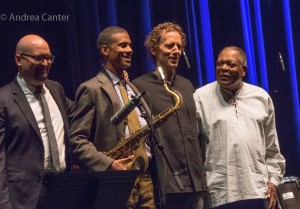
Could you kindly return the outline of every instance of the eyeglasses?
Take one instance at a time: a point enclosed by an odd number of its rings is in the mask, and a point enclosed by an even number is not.
[[[43,55],[35,55],[37,56],[33,55],[25,54],[20,54],[21,56],[25,56],[33,58],[35,61],[35,63],[40,64],[44,62],[45,59],[46,61],[46,62],[50,64],[53,63],[55,56],[53,55],[48,55],[50,56],[46,55],[45,56]]]

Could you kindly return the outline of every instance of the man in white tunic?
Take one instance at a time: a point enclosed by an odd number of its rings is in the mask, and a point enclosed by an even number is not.
[[[205,166],[207,178],[207,185],[209,190],[212,207],[220,209],[235,208],[233,209],[246,208],[256,209],[267,208],[274,209],[276,205],[277,191],[277,187],[280,183],[285,171],[285,160],[280,151],[275,122],[275,115],[273,103],[269,95],[263,89],[241,81],[246,74],[247,66],[247,60],[245,52],[237,47],[231,46],[224,48],[220,53],[216,65],[216,81],[200,88],[194,93],[194,97],[196,104],[199,127],[206,142],[206,162]]]

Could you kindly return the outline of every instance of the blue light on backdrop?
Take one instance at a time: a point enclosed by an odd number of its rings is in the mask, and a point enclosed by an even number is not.
[[[116,5],[115,0],[110,0],[112,1],[108,1],[108,10],[106,11],[109,11],[108,16],[109,16],[108,21],[109,21],[109,25],[116,25],[118,24],[117,17]]]
[[[191,15],[191,21],[188,15],[187,17],[187,21],[189,26],[190,26],[188,32],[189,32],[187,35],[189,39],[190,50],[192,55],[193,55],[194,61],[194,68],[198,70],[197,71],[198,82],[201,87],[203,85],[202,76],[201,60],[200,56],[199,43],[199,38],[197,38],[201,35],[198,33],[198,29],[197,25],[198,25],[196,12],[195,7],[194,1],[185,1],[185,2],[187,13]],[[190,2],[190,5],[187,3]]]
[[[96,41],[100,31],[108,26],[117,25],[127,29],[131,37],[133,51],[132,67],[129,72],[131,80],[153,69],[153,64],[149,57],[143,44],[146,36],[155,25],[167,21],[179,23],[185,30],[188,40],[186,50],[191,66],[191,70],[186,70],[186,65],[180,65],[179,73],[191,80],[196,89],[215,80],[214,68],[218,53],[225,46],[233,45],[242,47],[248,55],[248,72],[245,81],[260,86],[269,92],[274,102],[278,127],[279,140],[283,153],[287,159],[287,170],[289,174],[300,175],[300,164],[296,163],[300,158],[300,135],[299,88],[300,78],[297,74],[297,67],[300,63],[299,55],[300,51],[300,46],[299,42],[300,32],[299,22],[300,0],[268,0],[264,1],[256,0],[251,1],[247,0],[232,1],[228,0],[141,0],[129,1],[107,0],[95,0],[83,1],[66,0],[53,3],[49,1],[39,1],[33,8],[31,3],[19,1],[2,1],[1,8],[1,14],[39,14],[48,13],[70,15],[69,21],[63,22],[48,22],[38,21],[32,22],[0,21],[0,66],[4,69],[0,71],[0,86],[12,81],[16,74],[14,56],[16,43],[22,36],[33,33],[41,35],[46,38],[57,57],[51,71],[51,79],[61,82],[68,96],[73,98],[79,84],[95,75],[98,71],[100,64],[96,49]],[[278,57],[279,50],[286,63],[286,71],[280,69]]]
[[[151,13],[149,1],[142,1],[141,5],[140,6],[140,11],[142,11],[142,20],[143,24],[142,31],[143,37],[146,37],[151,30],[152,28],[151,17],[152,11]],[[146,69],[154,69],[154,65],[152,61],[148,60],[146,60]]]
[[[210,16],[209,9],[208,0],[202,0],[204,1],[200,1],[201,24],[202,28],[202,33],[201,35],[203,39],[204,54],[205,54],[204,58],[205,64],[206,70],[207,68],[206,74],[206,78],[207,82],[211,82],[215,81],[215,77],[214,66],[213,47],[211,31],[210,22]]]
[[[256,45],[258,50],[258,54],[260,78],[260,83],[261,87],[265,89],[267,91],[269,91],[268,82],[267,72],[266,61],[265,51],[264,44],[264,36],[262,27],[261,16],[260,1],[258,0],[254,0],[254,11],[255,15],[256,31],[257,43]]]
[[[253,41],[252,34],[251,18],[250,17],[249,5],[248,0],[240,0],[241,13],[242,21],[243,33],[244,39],[245,51],[247,55],[248,73],[247,71],[249,82],[255,85],[257,85],[257,78],[254,51]]]
[[[294,50],[293,37],[293,33],[291,23],[290,6],[289,1],[287,1],[283,0],[283,9],[285,26],[286,38],[286,42],[288,54],[289,68],[290,76],[290,80],[292,95],[293,105],[294,115],[294,119],[296,127],[296,134],[295,139],[297,142],[297,146],[298,156],[300,159],[300,122],[299,101],[299,96],[298,91],[296,70]]]

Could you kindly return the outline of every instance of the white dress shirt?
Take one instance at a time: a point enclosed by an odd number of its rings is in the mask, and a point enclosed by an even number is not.
[[[114,85],[114,87],[117,93],[120,100],[120,103],[122,107],[124,107],[124,103],[121,95],[119,83],[120,79],[114,74],[109,71],[110,70],[105,69],[108,74],[110,77]],[[141,128],[148,124],[147,123],[145,119],[141,116],[141,112],[140,111],[137,107],[133,110],[136,111],[139,119],[140,125]],[[128,99],[130,100],[133,98],[130,96],[136,96],[134,92],[128,84],[125,84],[125,87],[128,95]],[[150,159],[151,158],[151,154],[150,147],[145,143],[147,151],[147,155]],[[125,127],[125,135],[126,137],[129,136],[129,129],[127,124]]]
[[[35,117],[40,131],[44,148],[44,169],[48,168],[49,160],[50,160],[49,155],[49,146],[48,135],[46,126],[44,118],[43,108],[40,99],[34,95],[36,88],[32,86],[24,79],[18,74],[17,80],[21,87],[27,99]],[[55,134],[57,142],[59,154],[60,168],[60,173],[66,169],[65,154],[65,150],[64,135],[65,133],[63,119],[58,107],[55,101],[51,95],[48,88],[43,83],[43,87],[45,90],[45,98],[48,104],[53,127]]]

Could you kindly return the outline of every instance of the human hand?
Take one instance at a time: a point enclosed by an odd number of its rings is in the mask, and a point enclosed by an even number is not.
[[[124,79],[128,82],[131,81],[129,79],[129,75],[127,71],[125,70],[123,70]]]
[[[81,170],[80,166],[75,164],[73,164],[72,167],[73,172],[80,172]]]
[[[277,189],[275,185],[273,183],[269,182],[267,184],[268,190],[266,196],[267,194],[267,199],[269,203],[268,208],[269,209],[275,209],[276,204],[277,200]]]
[[[126,165],[134,159],[134,155],[130,155],[129,157],[123,158],[113,161],[113,162],[110,167],[111,170],[127,170],[127,169]]]

